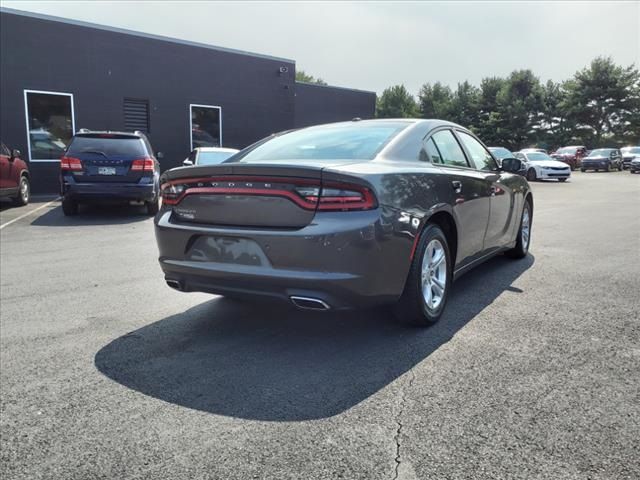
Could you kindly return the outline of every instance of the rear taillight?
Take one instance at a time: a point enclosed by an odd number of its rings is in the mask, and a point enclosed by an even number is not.
[[[372,193],[368,188],[357,185],[349,184],[329,184],[322,187],[319,197],[314,197],[318,203],[317,210],[328,211],[338,211],[369,210],[375,208],[376,204],[375,199]]]
[[[83,169],[82,163],[80,159],[65,156],[60,159],[60,165],[61,171],[82,171]]]
[[[144,158],[142,159],[137,159],[132,161],[131,166],[131,171],[152,172],[154,171],[154,160],[151,158]]]
[[[161,188],[163,204],[168,205],[176,205],[186,196],[191,194],[261,196],[284,197],[306,210],[341,211],[369,210],[376,207],[376,200],[370,189],[356,184],[329,183],[322,187],[313,180],[305,179],[298,179],[254,177],[230,177],[189,179],[173,181],[163,184]]]

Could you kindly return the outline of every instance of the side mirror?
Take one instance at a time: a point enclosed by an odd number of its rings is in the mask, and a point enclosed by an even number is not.
[[[187,159],[186,158],[183,162],[183,166],[193,166],[193,162],[191,160]]]
[[[156,154],[156,158],[159,159],[165,158],[164,157],[164,156],[163,152],[157,152]]]
[[[502,170],[509,173],[516,173],[522,170],[523,166],[522,161],[516,158],[503,158],[502,161]]]
[[[13,159],[18,158],[21,156],[21,152],[17,149],[13,149],[11,152],[10,160],[15,160]]]

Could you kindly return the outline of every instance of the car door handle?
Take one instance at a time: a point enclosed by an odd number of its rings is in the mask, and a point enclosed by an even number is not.
[[[456,194],[457,193],[461,193],[462,191],[462,182],[453,180],[455,181],[452,181],[452,186]]]

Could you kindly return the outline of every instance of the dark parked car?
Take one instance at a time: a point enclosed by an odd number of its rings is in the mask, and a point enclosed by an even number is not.
[[[16,149],[9,150],[4,143],[0,143],[0,197],[10,197],[16,205],[20,206],[25,205],[29,202],[30,196],[30,176],[28,166],[20,157],[20,151]]]
[[[628,146],[630,147],[625,147],[621,149],[621,153],[623,158],[623,169],[629,168],[631,163],[634,158],[640,158],[640,146]]]
[[[497,160],[499,165],[501,165],[503,160],[509,158],[516,158],[515,154],[506,148],[502,147],[488,147],[489,150]],[[526,176],[527,170],[526,166],[526,162],[521,162],[522,168],[516,173],[523,176]]]
[[[550,156],[553,158],[568,164],[571,168],[572,171],[580,167],[582,159],[587,156],[587,148],[584,146],[569,146],[560,148]]]
[[[446,121],[402,119],[357,121],[315,126],[271,136],[243,150],[223,165],[177,168],[162,174],[163,207],[154,220],[161,265],[168,285],[182,291],[198,291],[238,297],[276,297],[303,309],[324,310],[393,303],[399,319],[421,325],[432,324],[441,316],[454,278],[494,255],[504,252],[517,259],[526,256],[531,235],[533,200],[527,180],[510,172],[520,170],[519,159],[504,160],[501,169],[485,146],[470,131]]]
[[[159,184],[160,168],[147,137],[141,132],[130,133],[122,132],[103,132],[82,130],[73,137],[65,154],[61,159],[61,190],[63,211],[65,215],[77,215],[79,203],[95,203],[121,201],[145,203],[149,214],[154,215],[159,210]]]
[[[590,169],[597,171],[602,170],[609,172],[612,168],[619,170],[623,170],[622,156],[619,149],[611,148],[594,149],[589,155],[582,160],[581,169],[582,173]]]
[[[635,173],[640,172],[640,156],[636,157],[630,162],[629,167],[630,173]]]

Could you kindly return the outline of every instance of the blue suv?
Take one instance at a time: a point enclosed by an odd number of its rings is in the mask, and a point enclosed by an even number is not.
[[[160,167],[147,138],[143,133],[137,131],[133,133],[104,131],[92,131],[81,129],[73,138],[61,160],[60,168],[62,207],[65,215],[74,215],[78,213],[78,204],[123,201],[145,202],[149,215],[155,215],[159,208],[159,187]]]

